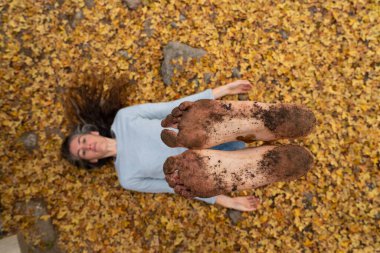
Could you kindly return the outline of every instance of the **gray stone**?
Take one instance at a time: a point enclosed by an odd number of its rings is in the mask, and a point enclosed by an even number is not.
[[[85,4],[88,9],[92,9],[94,6],[95,5],[94,0],[85,0]]]
[[[122,1],[130,10],[134,10],[136,9],[142,4],[141,0],[124,0]]]
[[[23,234],[20,231],[17,235],[17,237],[19,245],[21,252],[22,253],[23,253],[36,252],[31,250],[32,247],[28,245]]]
[[[46,220],[40,217],[48,214],[45,202],[41,199],[33,199],[27,202],[17,202],[15,206],[16,212],[21,215],[34,217],[34,222],[32,226],[29,231],[29,233],[34,233],[32,234],[41,240],[38,246],[33,245],[29,245],[25,240],[24,236],[21,232],[17,235],[21,246],[28,250],[24,252],[33,252],[40,253],[44,252],[55,253],[60,251],[57,245],[57,235],[51,222],[50,218]]]
[[[233,225],[238,225],[236,224],[242,220],[241,214],[242,216],[242,212],[237,210],[232,209],[228,209],[227,212],[227,214]]]
[[[161,68],[161,73],[163,80],[166,85],[170,85],[172,83],[171,80],[175,69],[181,71],[184,69],[180,63],[176,64],[172,64],[172,60],[182,58],[187,61],[191,58],[195,59],[199,59],[208,53],[202,49],[196,49],[182,43],[176,42],[169,42],[164,48],[164,59]]]
[[[179,16],[179,20],[182,21],[186,20],[187,18],[185,15],[181,14]]]
[[[314,209],[313,203],[312,202],[314,195],[312,192],[306,192],[305,194],[304,192],[303,205],[304,203],[304,208],[307,209]]]
[[[42,246],[36,246],[32,245],[26,241],[25,237],[20,231],[17,235],[18,242],[21,252],[22,253],[60,253],[62,252],[58,246],[56,242],[55,242],[52,244],[42,244]]]
[[[284,40],[287,40],[289,36],[287,31],[286,31],[282,29],[279,31],[279,32],[281,36]]]
[[[36,149],[38,146],[38,135],[33,132],[25,132],[20,138],[20,140],[23,144],[26,149],[30,151]]]
[[[239,67],[234,67],[232,70],[232,77],[235,78],[241,78],[240,69]]]
[[[318,12],[318,8],[316,6],[312,6],[308,8],[309,12],[313,15]]]
[[[143,29],[142,34],[144,34],[147,36],[143,36],[135,43],[140,47],[145,47],[147,43],[149,38],[152,37],[155,31],[155,30],[151,28],[152,24],[151,18],[147,18],[144,22],[143,25]]]
[[[192,78],[189,80],[188,81],[189,84],[194,83],[196,88],[198,88],[200,85],[200,83],[197,77],[197,75],[193,78]]]
[[[69,17],[69,25],[73,31],[76,27],[84,17],[83,11],[81,10],[79,10]]]
[[[132,58],[132,55],[129,54],[127,50],[121,49],[123,50],[119,50],[118,53],[119,55],[128,60]]]
[[[170,23],[171,27],[175,29],[179,27],[178,26],[177,23],[173,21],[173,22]]]
[[[43,8],[43,12],[45,15],[49,13],[50,11],[55,9],[55,7],[53,3],[47,3],[41,8]]]
[[[0,238],[2,238],[3,237],[5,233],[4,234],[3,223],[1,217],[1,208],[0,211]]]
[[[33,56],[33,50],[32,52],[31,48],[22,47],[20,50],[21,53],[27,56],[32,58]]]
[[[211,81],[211,79],[213,75],[212,73],[204,73],[204,80],[205,84],[209,84]]]
[[[366,185],[369,189],[371,191],[377,187],[371,182],[367,182]]]
[[[245,101],[249,100],[249,98],[248,94],[238,94],[238,100],[241,101]]]
[[[152,23],[151,18],[149,18],[145,20],[144,23],[144,29],[143,31],[147,36],[149,38],[153,35],[155,30],[151,28]]]

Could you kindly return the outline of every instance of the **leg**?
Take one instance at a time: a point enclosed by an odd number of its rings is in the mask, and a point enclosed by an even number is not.
[[[206,197],[215,196],[237,190],[245,190],[255,188],[279,181],[287,181],[296,179],[306,174],[313,164],[313,157],[309,151],[302,147],[294,145],[285,145],[283,146],[265,146],[234,151],[200,150],[188,150],[181,154],[176,156],[169,157],[164,164],[164,170],[167,182],[178,193],[186,197],[195,197],[193,196]]]
[[[247,101],[228,101],[206,100],[200,100],[196,102],[184,102],[180,106],[173,109],[172,113],[165,118],[162,122],[162,127],[173,127],[179,129],[178,134],[172,130],[164,129],[160,135],[164,143],[171,147],[176,147],[181,146],[194,149],[199,149],[208,148],[219,144],[238,140],[248,142],[256,140],[270,141],[283,138],[294,138],[306,136],[310,133],[316,124],[316,120],[314,114],[304,106],[291,104],[272,104]]]

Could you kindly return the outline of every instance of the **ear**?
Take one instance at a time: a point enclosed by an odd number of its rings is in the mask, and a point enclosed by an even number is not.
[[[93,159],[88,161],[91,163],[97,163],[98,161],[98,159]]]
[[[91,131],[90,133],[93,135],[99,135],[99,132],[97,131]]]

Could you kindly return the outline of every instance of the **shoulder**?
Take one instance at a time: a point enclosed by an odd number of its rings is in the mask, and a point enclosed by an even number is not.
[[[128,180],[119,180],[119,182],[122,188],[126,189],[127,190],[135,190],[132,188],[134,188],[132,183]]]
[[[121,109],[117,112],[115,117],[114,122],[123,121],[130,118],[134,117],[136,115],[136,111],[133,107],[135,106],[128,106],[130,107],[125,107]]]
[[[133,116],[142,112],[148,110],[152,107],[154,107],[155,103],[146,103],[144,104],[139,104],[126,107],[125,107],[121,109],[117,112],[116,116],[122,117],[126,117]]]
[[[116,115],[116,117],[121,117],[128,116],[129,112],[131,111],[131,107],[129,106],[130,107],[126,107],[119,109]]]
[[[127,178],[119,179],[119,182],[122,187],[123,188],[127,190],[141,191],[141,187],[144,181],[145,180],[141,178],[130,177],[132,178]]]

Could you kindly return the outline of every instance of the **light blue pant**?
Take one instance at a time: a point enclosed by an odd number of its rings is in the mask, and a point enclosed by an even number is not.
[[[234,142],[229,142],[221,144],[217,146],[212,147],[211,149],[217,150],[230,151],[238,150],[242,149],[246,147],[246,143],[241,141],[232,141]]]

